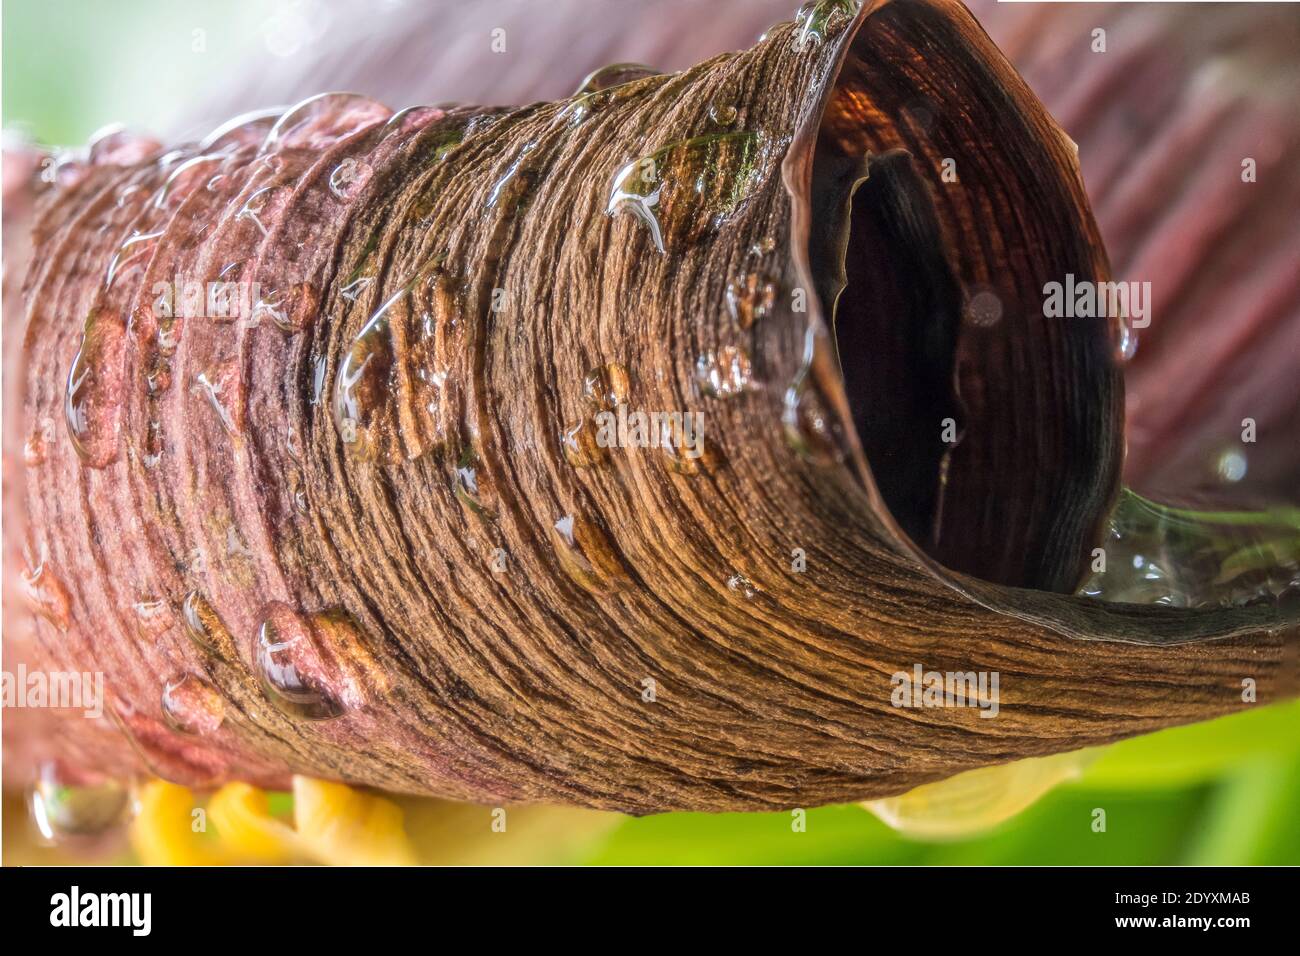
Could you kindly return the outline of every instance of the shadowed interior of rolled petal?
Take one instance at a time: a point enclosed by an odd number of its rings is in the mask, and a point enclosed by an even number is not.
[[[945,5],[885,4],[864,12],[816,121],[810,186],[809,267],[823,316],[834,333],[848,411],[872,482],[896,524],[913,546],[947,568],[994,583],[1067,593],[1075,589],[1116,494],[1121,453],[1122,384],[1106,319],[1061,322],[1045,315],[1044,284],[1070,275],[1103,282],[1109,270],[1071,148],[1058,125],[966,12]]]
[[[919,547],[931,549],[936,537],[946,450],[941,423],[951,419],[954,432],[961,417],[951,385],[961,311],[961,289],[940,252],[939,222],[909,153],[898,149],[860,163],[837,153],[834,143],[826,143],[817,158],[815,176],[833,219],[843,223],[819,254],[818,272],[828,276],[823,301],[834,302],[834,330],[842,372],[856,428],[880,491],[897,522]]]

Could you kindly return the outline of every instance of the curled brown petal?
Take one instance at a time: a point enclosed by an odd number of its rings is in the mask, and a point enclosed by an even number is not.
[[[128,284],[123,349],[102,351],[95,367],[113,414],[87,419],[117,454],[84,457],[58,441],[25,477],[29,537],[69,599],[67,630],[38,619],[31,655],[49,666],[106,671],[116,722],[153,771],[188,782],[303,774],[465,799],[556,801],[639,812],[780,807],[884,796],[979,765],[1081,747],[1236,709],[1247,676],[1264,702],[1297,692],[1295,622],[1268,606],[1207,612],[1105,605],[1068,596],[1117,489],[1122,398],[1107,324],[1050,325],[1033,298],[1045,279],[1108,271],[1070,154],[1055,125],[961,6],[936,2],[820,3],[749,50],[568,100],[508,110],[425,110],[397,116],[345,93],[314,101],[277,137],[258,119],[226,136],[207,177],[168,194],[169,176],[203,151],[102,169],[45,199],[27,301],[25,407],[29,423],[60,416],[87,314],[105,299],[102,276],[124,238],[160,232]],[[998,719],[969,708],[903,709],[890,702],[893,674],[925,669],[1002,674]],[[607,427],[622,411],[703,414],[705,455],[678,439],[586,454],[585,426]],[[169,275],[257,284],[262,310],[176,315],[152,298]],[[188,718],[177,734],[160,704],[179,674],[195,674]],[[133,608],[147,599],[175,607],[176,629],[143,637]],[[839,375],[829,314],[843,248]],[[971,321],[970,301],[986,291],[1000,302],[1000,322]],[[949,417],[964,431],[960,444],[933,440]],[[938,178],[945,158],[956,158],[958,189]]]

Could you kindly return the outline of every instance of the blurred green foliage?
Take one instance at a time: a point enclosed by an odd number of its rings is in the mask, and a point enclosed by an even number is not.
[[[257,26],[275,11],[276,3],[261,0],[152,0],[5,0],[3,7],[3,121],[6,128],[19,127],[46,145],[79,145],[102,126],[119,122],[143,132],[173,132],[194,118],[187,116],[187,105],[219,82],[223,72],[243,62],[264,43]]]

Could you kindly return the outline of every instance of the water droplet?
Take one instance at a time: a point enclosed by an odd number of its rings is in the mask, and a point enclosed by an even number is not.
[[[314,284],[307,282],[300,282],[281,290],[273,287],[265,289],[252,310],[252,324],[257,325],[263,318],[268,319],[279,329],[286,333],[297,333],[311,325],[319,312],[320,295]]]
[[[21,592],[31,609],[61,631],[66,631],[71,622],[71,599],[66,587],[50,568],[48,560],[43,558],[33,569],[30,558],[19,579]]]
[[[395,135],[412,133],[441,120],[447,115],[447,110],[439,106],[417,105],[407,107],[396,112],[385,122],[381,136],[381,140]]]
[[[55,427],[53,419],[44,418],[32,432],[24,444],[23,453],[24,462],[29,468],[42,464],[47,458],[49,448],[55,438]]]
[[[647,65],[636,63],[615,63],[600,68],[589,74],[575,92],[575,96],[599,92],[650,77],[662,75],[661,71]]]
[[[994,292],[990,290],[980,290],[969,298],[965,307],[965,316],[968,322],[980,328],[989,328],[996,325],[1001,320],[1003,313],[1003,306],[1001,298]]]
[[[79,456],[89,467],[104,468],[116,458],[124,371],[125,325],[116,314],[93,310],[85,320],[80,347],[69,370],[64,401],[65,421],[69,435]]]
[[[276,602],[268,606],[258,634],[256,660],[263,687],[268,697],[282,712],[299,719],[315,721],[334,719],[343,716],[347,709],[332,689],[334,682],[326,671],[326,665],[316,644],[320,637],[311,620],[300,615],[283,603]]]
[[[613,98],[609,92],[591,92],[577,96],[566,104],[557,114],[557,122],[566,123],[570,126],[577,126],[605,108]]]
[[[34,822],[45,840],[55,843],[71,838],[99,836],[123,823],[129,814],[131,801],[129,788],[120,781],[99,777],[75,778],[52,762],[41,766],[30,794],[30,806]]]
[[[327,359],[322,356],[315,359],[313,366],[313,384],[310,404],[314,406],[320,406],[324,394],[327,368]]]
[[[282,214],[291,196],[291,190],[284,187],[268,186],[258,190],[250,196],[241,207],[235,218],[239,222],[251,223],[264,239],[268,235],[271,227],[282,218]]]
[[[816,464],[829,465],[839,462],[844,456],[840,424],[828,408],[805,368],[787,391],[784,402],[783,421],[787,441],[800,456]]]
[[[755,272],[751,272],[746,275],[731,282],[726,290],[726,302],[729,313],[742,329],[750,329],[754,323],[770,314],[777,296],[777,288],[775,283]]]
[[[288,454],[296,461],[301,461],[301,451],[299,433],[297,428],[292,424],[285,425],[285,448]]]
[[[626,568],[605,532],[593,522],[569,514],[561,517],[553,525],[553,535],[562,567],[575,582],[589,591],[600,593],[619,590],[631,582]]]
[[[147,365],[144,370],[146,391],[152,396],[160,395],[169,388],[172,380],[172,364],[169,358],[160,352],[156,352],[147,359]]]
[[[174,168],[152,198],[152,207],[155,212],[173,212],[178,209],[182,202],[196,191],[201,184],[210,189],[212,180],[218,178],[214,173],[227,158],[223,153],[206,153],[201,155],[191,157],[180,163]]]
[[[600,445],[597,439],[597,429],[592,418],[585,417],[578,422],[565,426],[560,435],[561,445],[566,459],[572,466],[582,468],[591,467],[604,463],[608,458],[608,450]]]
[[[243,429],[243,411],[239,393],[239,368],[233,360],[222,364],[214,370],[197,374],[195,378],[193,392],[205,398],[227,433],[236,437]]]
[[[478,516],[491,520],[496,519],[495,496],[494,489],[486,475],[482,474],[479,461],[472,449],[467,448],[462,454],[456,469],[454,484],[455,496],[465,507]]]
[[[50,163],[42,170],[41,181],[55,185],[61,189],[72,189],[90,175],[91,165],[86,160],[85,151],[64,149],[55,152]]]
[[[705,394],[720,398],[732,397],[749,388],[752,372],[751,361],[745,350],[737,346],[726,346],[716,352],[710,351],[698,357],[696,367],[696,377],[701,389]]]
[[[1132,360],[1136,353],[1138,345],[1138,338],[1127,316],[1121,316],[1117,324],[1115,351],[1115,358],[1118,363],[1123,364]]]
[[[264,141],[268,132],[285,111],[283,106],[241,114],[222,124],[205,136],[200,143],[200,148],[205,151],[220,151],[243,145],[250,145]]]
[[[1226,483],[1235,483],[1241,481],[1247,473],[1248,464],[1246,456],[1239,449],[1227,449],[1221,453],[1216,463],[1215,470],[1219,478]]]
[[[607,207],[607,215],[629,214],[647,227],[658,252],[693,243],[721,226],[747,199],[766,171],[766,138],[749,130],[704,135],[669,145],[624,166],[615,177]]]
[[[795,20],[797,31],[794,38],[794,49],[799,52],[815,47],[828,38],[858,12],[862,0],[816,0],[804,4],[798,9]]]
[[[321,149],[370,125],[385,122],[392,117],[392,111],[374,100],[358,94],[334,92],[321,94],[302,101],[284,113],[271,128],[261,146],[260,153],[276,150],[297,149]]]
[[[733,104],[717,101],[710,103],[708,111],[709,118],[716,126],[728,127],[735,123],[739,115],[738,110]]]
[[[157,245],[157,241],[163,234],[161,230],[149,232],[135,232],[122,243],[112,258],[106,271],[104,285],[106,289],[111,288],[122,275],[143,269],[151,258]]]
[[[173,619],[171,608],[167,601],[155,598],[143,598],[131,605],[136,617],[137,628],[141,635],[147,639],[154,639],[164,633],[171,627]]]
[[[1300,555],[1295,546],[1298,515],[1293,508],[1274,508],[1252,512],[1204,511],[1156,504],[1124,488],[1110,517],[1109,535],[1103,551],[1104,562],[1091,564],[1091,574],[1078,591],[1082,595],[1110,601],[1196,608],[1230,607],[1275,600],[1277,595],[1300,580]]]
[[[510,210],[516,210],[525,202],[532,191],[537,174],[535,169],[528,164],[528,157],[535,147],[537,143],[528,143],[522,147],[519,154],[496,183],[490,193],[487,202],[488,209],[499,207]]]
[[[626,367],[617,363],[611,363],[594,369],[584,378],[584,399],[593,407],[600,410],[613,411],[620,405],[628,401],[630,379]]]
[[[346,284],[339,292],[340,296],[350,302],[356,302],[360,297],[375,281],[373,276],[362,275]]]
[[[758,591],[754,584],[743,574],[736,573],[729,577],[727,584],[728,589],[740,595],[747,600],[752,600],[757,596]]]
[[[332,172],[329,178],[329,189],[338,199],[345,200],[353,198],[362,190],[374,173],[370,165],[347,157]]]
[[[164,686],[161,702],[162,712],[168,725],[178,732],[187,735],[200,736],[213,734],[221,727],[225,717],[225,702],[217,690],[211,685],[194,674],[186,672],[170,678]]]
[[[336,374],[333,398],[334,420],[342,441],[360,458],[396,460],[404,453],[407,458],[417,457],[445,440],[445,424],[440,413],[447,370],[453,348],[450,338],[456,324],[457,309],[455,288],[435,264],[430,264],[379,307],[355,337]]]
[[[714,444],[705,442],[702,426],[688,439],[685,427],[677,428],[669,421],[661,421],[659,438],[659,448],[667,467],[675,473],[686,476],[698,475],[702,470],[715,471],[721,463],[721,456]]]
[[[187,635],[193,643],[206,653],[226,655],[234,651],[233,637],[216,611],[202,594],[197,590],[191,590],[185,597],[182,604],[182,617]]]

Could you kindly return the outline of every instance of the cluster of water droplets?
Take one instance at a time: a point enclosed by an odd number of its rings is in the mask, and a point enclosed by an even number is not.
[[[422,267],[376,310],[355,336],[335,375],[332,406],[335,425],[348,451],[362,458],[394,460],[401,457],[414,458],[445,442],[448,436],[442,405],[461,321],[460,289],[435,260]]]
[[[1196,510],[1159,505],[1125,488],[1110,518],[1108,537],[1094,557],[1092,571],[1078,593],[1108,601],[1190,608],[1228,607],[1264,602],[1295,602],[1300,596],[1300,509],[1283,507],[1251,512]]]

